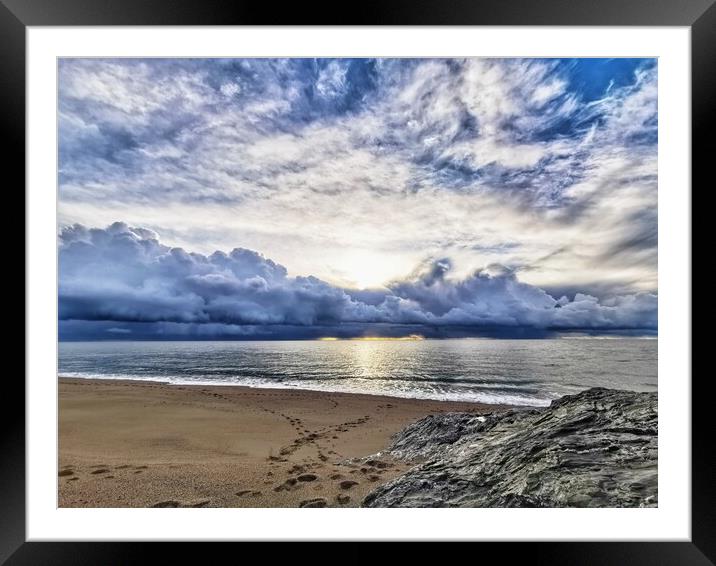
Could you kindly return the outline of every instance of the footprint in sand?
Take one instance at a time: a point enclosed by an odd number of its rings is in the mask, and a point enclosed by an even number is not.
[[[356,485],[358,485],[358,481],[348,480],[343,480],[345,481],[341,481],[339,485],[341,489],[347,490],[350,489]]]
[[[386,469],[391,467],[391,464],[383,461],[373,459],[365,461],[366,465],[376,468],[382,469]]]
[[[274,492],[278,492],[286,490],[287,491],[297,487],[298,480],[295,478],[288,478],[284,483],[274,487]]]
[[[305,473],[305,474],[298,475],[297,480],[301,482],[310,482],[314,481],[318,479],[318,475],[311,473]]]
[[[168,500],[168,501],[159,502],[151,506],[154,508],[176,508],[180,507],[180,503],[177,501],[172,500]]]
[[[91,474],[101,474],[108,473],[110,470],[106,468],[101,468],[91,472]]]
[[[336,500],[339,504],[344,505],[350,502],[351,499],[349,495],[345,494],[339,494],[336,496]]]
[[[304,508],[323,508],[327,506],[327,502],[325,498],[314,498],[312,499],[304,500],[299,503],[299,507]]]
[[[201,500],[185,502],[182,502],[174,500],[170,500],[159,502],[153,505],[152,504],[152,508],[177,508],[181,507],[196,508],[203,507],[209,504],[210,500],[206,499],[205,500]]]
[[[69,476],[74,475],[74,471],[71,469],[64,469],[60,471],[59,470],[58,476],[61,477]]]

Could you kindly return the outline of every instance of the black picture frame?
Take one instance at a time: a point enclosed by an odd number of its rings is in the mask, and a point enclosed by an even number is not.
[[[692,182],[705,184],[708,164],[712,159],[711,106],[716,97],[716,0],[469,0],[384,0],[380,3],[347,5],[292,3],[278,8],[270,3],[216,0],[0,0],[0,113],[3,137],[7,143],[4,152],[6,191],[20,195],[19,186],[25,187],[25,33],[28,26],[180,25],[470,25],[647,26],[686,26],[691,28],[692,84]],[[692,379],[692,538],[684,542],[484,543],[475,558],[490,560],[492,554],[509,563],[516,558],[550,564],[716,564],[716,473],[709,372]],[[96,542],[25,542],[25,438],[24,385],[17,376],[9,372],[4,376],[5,391],[0,432],[0,561],[9,564],[128,564],[146,561],[155,550],[161,552],[163,564],[178,558],[209,562],[214,550],[193,544]],[[672,379],[688,380],[691,376],[668,376]],[[33,299],[25,294],[26,304]],[[24,200],[17,204],[24,210]]]

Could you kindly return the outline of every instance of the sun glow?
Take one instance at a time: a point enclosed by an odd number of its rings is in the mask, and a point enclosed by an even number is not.
[[[341,340],[360,341],[419,341],[427,339],[423,336],[418,334],[410,334],[412,335],[397,337],[369,336],[353,337],[348,338],[328,337],[323,337],[317,339],[320,341],[337,341]]]
[[[336,258],[332,263],[334,268],[340,279],[342,284],[348,287],[359,289],[381,288],[391,281],[408,273],[415,265],[415,258],[402,256],[394,254],[387,254],[372,250],[355,249],[342,253],[340,258]]]

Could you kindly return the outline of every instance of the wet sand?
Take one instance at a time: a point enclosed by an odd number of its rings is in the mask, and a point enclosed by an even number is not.
[[[507,408],[494,405],[395,398],[381,396],[224,386],[180,386],[149,382],[59,378],[59,506],[64,507],[296,507],[303,506],[356,507],[370,490],[407,470],[411,465],[377,455],[390,443],[390,437],[410,423],[429,414],[447,411],[493,412]]]

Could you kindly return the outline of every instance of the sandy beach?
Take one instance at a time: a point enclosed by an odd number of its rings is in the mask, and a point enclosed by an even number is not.
[[[388,444],[392,435],[423,416],[447,411],[496,412],[507,407],[469,403],[446,402],[365,395],[227,386],[180,386],[149,382],[59,378],[59,507],[290,507],[309,506],[342,507],[358,506],[365,495],[379,485],[406,471],[411,465],[380,456],[359,461],[382,451]]]

